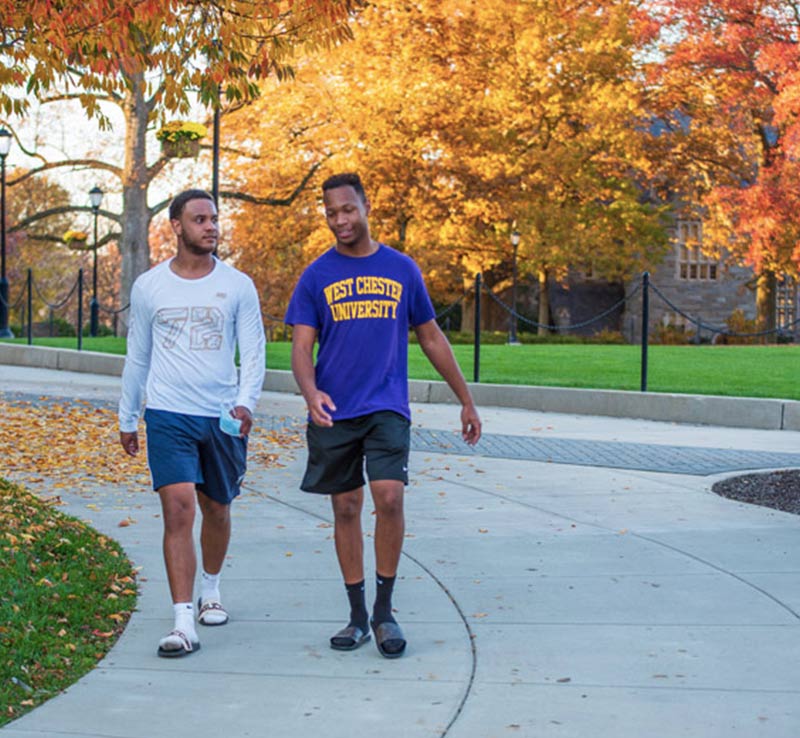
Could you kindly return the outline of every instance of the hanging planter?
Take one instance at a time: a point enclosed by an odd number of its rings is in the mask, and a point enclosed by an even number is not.
[[[160,141],[163,155],[170,158],[189,158],[198,156],[200,145],[200,140],[207,135],[207,128],[201,124],[189,121],[174,121],[167,124],[157,131],[156,138]]]
[[[175,141],[165,140],[161,142],[161,150],[164,156],[171,158],[190,158],[197,157],[199,153],[200,142],[199,139],[180,139]]]

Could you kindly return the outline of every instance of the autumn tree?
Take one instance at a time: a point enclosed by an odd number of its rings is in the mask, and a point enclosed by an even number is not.
[[[186,114],[195,98],[205,105],[236,106],[258,95],[257,81],[271,75],[281,79],[291,75],[295,52],[301,49],[313,50],[348,38],[348,18],[360,0],[293,0],[259,3],[240,0],[200,3],[183,0],[70,0],[57,4],[35,0],[29,3],[0,0],[4,25],[0,50],[0,106],[20,116],[27,109],[26,93],[35,95],[44,105],[74,99],[104,127],[111,123],[102,106],[117,106],[123,121],[124,154],[120,162],[97,158],[43,161],[26,173],[8,181],[12,187],[41,172],[78,167],[90,168],[117,179],[122,195],[122,210],[118,215],[103,213],[119,220],[122,300],[126,300],[134,279],[149,267],[148,228],[152,217],[165,208],[168,202],[148,203],[148,189],[169,163],[167,156],[148,156],[148,132],[170,114]],[[49,217],[53,213],[43,212],[38,218]]]
[[[522,270],[541,275],[542,283],[572,266],[592,262],[597,271],[615,277],[645,265],[662,251],[665,239],[658,212],[642,200],[643,187],[651,174],[644,109],[635,54],[650,27],[631,2],[603,1],[480,2],[471,0],[424,0],[404,4],[377,0],[354,21],[354,41],[341,49],[327,50],[300,67],[295,81],[274,94],[267,92],[237,124],[235,136],[241,141],[262,141],[280,152],[270,164],[238,173],[250,188],[260,189],[306,162],[320,163],[316,181],[335,170],[358,169],[370,189],[374,232],[386,243],[411,253],[420,263],[436,296],[453,300],[477,271],[500,273],[510,259],[509,233],[515,225],[524,235],[520,253]],[[306,259],[329,241],[312,197],[286,215],[296,227],[281,223],[295,255],[307,246]],[[274,269],[282,263],[270,257],[270,233],[263,229],[249,242]],[[259,226],[252,217],[243,232]]]
[[[797,185],[800,138],[800,6],[796,0],[727,0],[718,3],[701,0],[667,0],[653,5],[663,21],[662,60],[653,65],[653,101],[670,130],[661,139],[665,169],[670,164],[666,180],[704,220],[705,247],[751,266],[757,275],[757,306],[760,329],[775,329],[775,288],[777,275],[797,275],[800,262],[800,226],[797,218],[800,202]]]
[[[7,218],[10,223],[24,222],[33,214],[47,210],[64,211],[45,221],[34,223],[29,229],[13,227],[7,231],[7,259],[9,283],[15,287],[10,296],[10,303],[25,311],[27,302],[25,288],[28,269],[33,270],[35,279],[32,301],[34,319],[42,320],[48,315],[47,303],[56,304],[66,298],[77,279],[79,269],[90,264],[86,242],[74,242],[71,246],[64,242],[64,235],[73,225],[73,218],[65,212],[70,208],[69,193],[59,184],[42,176],[25,180],[20,186],[9,191],[7,199]],[[73,298],[71,305],[77,304]]]

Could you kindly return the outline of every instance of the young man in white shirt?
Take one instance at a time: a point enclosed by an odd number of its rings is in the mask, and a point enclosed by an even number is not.
[[[175,627],[159,642],[158,656],[183,657],[201,648],[195,625],[193,594],[196,565],[193,525],[198,503],[202,514],[200,541],[202,572],[197,618],[200,625],[225,625],[229,617],[220,600],[219,579],[231,533],[230,504],[239,493],[246,468],[247,437],[253,424],[253,414],[263,383],[265,367],[265,342],[258,295],[251,279],[214,256],[219,237],[217,210],[212,196],[203,190],[188,190],[175,197],[168,213],[177,241],[177,255],[142,274],[133,285],[126,357],[119,408],[120,443],[131,457],[139,452],[138,424],[142,403],[146,396],[147,453],[153,484],[161,499],[164,524],[163,550],[175,617]],[[242,369],[238,375],[234,360],[238,345]]]

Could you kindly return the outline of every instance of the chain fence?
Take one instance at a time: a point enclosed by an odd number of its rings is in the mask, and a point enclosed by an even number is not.
[[[450,317],[470,299],[474,302],[474,321],[473,382],[480,382],[481,320],[482,296],[486,295],[511,321],[516,321],[537,330],[542,329],[563,334],[585,329],[627,309],[634,298],[641,295],[641,391],[647,391],[648,377],[648,357],[650,338],[650,304],[651,296],[659,300],[674,313],[696,328],[698,337],[704,332],[712,337],[712,343],[718,338],[762,339],[772,335],[789,336],[800,323],[800,317],[776,328],[754,331],[734,331],[729,326],[708,324],[701,317],[691,314],[673,301],[651,280],[648,272],[644,272],[641,277],[620,300],[589,318],[577,322],[557,325],[536,321],[517,311],[484,283],[481,274],[477,274],[473,286],[464,290],[461,296],[437,312],[434,319],[449,333],[451,326]],[[77,349],[81,351],[84,328],[84,270],[79,270],[77,278],[61,297],[50,298],[45,293],[45,289],[34,280],[32,270],[28,268],[26,281],[15,300],[5,299],[0,293],[0,307],[5,306],[8,315],[19,309],[19,326],[21,333],[26,335],[28,344],[32,345],[35,331],[42,335],[76,335]],[[283,317],[263,313],[268,341],[285,340],[289,335]],[[105,326],[114,336],[118,335],[118,318],[130,308],[129,303],[120,308],[98,307],[104,314],[111,317],[112,327]],[[38,301],[37,312],[47,311],[48,319],[36,324],[34,320],[34,296]],[[74,309],[74,324],[69,316]],[[516,337],[516,329],[508,333]]]

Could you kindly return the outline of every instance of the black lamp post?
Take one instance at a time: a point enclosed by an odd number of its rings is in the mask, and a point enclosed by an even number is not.
[[[220,102],[218,98],[214,106],[213,120],[212,139],[212,195],[215,204],[218,208],[219,192],[219,165],[220,143]],[[218,88],[218,96],[220,93],[220,88]]]
[[[98,243],[97,224],[98,214],[104,193],[97,185],[88,192],[93,213],[94,227],[93,256],[93,274],[92,281],[93,287],[90,305],[90,335],[95,338],[98,335],[99,323],[99,305],[97,297],[97,247]]]
[[[6,206],[5,185],[6,171],[5,167],[12,140],[12,134],[3,127],[0,131],[0,338],[13,338],[14,336],[8,325],[9,313],[9,287],[6,275]]]
[[[510,239],[513,249],[512,272],[512,313],[509,317],[509,323],[508,344],[518,344],[517,335],[517,320],[516,316],[517,310],[517,256],[521,235],[516,229],[510,234]]]

